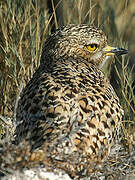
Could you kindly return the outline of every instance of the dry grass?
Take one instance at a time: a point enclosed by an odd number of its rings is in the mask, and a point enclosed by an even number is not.
[[[57,17],[55,12],[54,1],[50,0],[53,6],[53,14],[49,15],[46,3],[42,0],[27,0],[27,4],[25,0],[0,0],[0,93],[0,115],[11,117],[13,114],[17,94],[23,81],[24,85],[32,76],[39,64],[43,44],[51,29],[51,19],[54,17],[56,28],[60,23],[61,17]],[[135,31],[135,18],[134,13],[135,9],[134,2],[129,0],[104,0],[106,1],[92,0],[61,0],[57,7],[57,9],[62,2],[63,10],[63,24],[75,23],[76,24],[81,23],[94,24],[104,30],[108,37],[110,44],[117,45],[128,48],[131,53],[135,51],[134,41]],[[106,64],[105,71],[108,75],[120,98],[125,111],[125,114],[123,124],[125,134],[127,139],[133,131],[130,129],[135,129],[135,95],[135,69],[133,66],[135,59],[133,54],[132,59],[123,56],[121,60],[116,58],[113,63]],[[2,134],[1,128],[0,130]]]

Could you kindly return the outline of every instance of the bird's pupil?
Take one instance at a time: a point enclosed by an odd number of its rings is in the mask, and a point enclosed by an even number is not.
[[[95,47],[93,46],[95,45],[91,44],[91,48]]]

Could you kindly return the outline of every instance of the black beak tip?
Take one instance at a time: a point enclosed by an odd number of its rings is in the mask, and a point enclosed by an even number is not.
[[[118,48],[116,52],[114,53],[118,56],[123,55],[128,53],[128,50],[122,48]]]

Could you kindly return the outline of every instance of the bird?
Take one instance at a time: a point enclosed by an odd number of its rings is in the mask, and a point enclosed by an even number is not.
[[[58,29],[48,37],[44,44],[42,52],[39,66],[33,76],[27,84],[22,93],[19,100],[16,112],[16,119],[15,142],[17,144],[21,143],[24,139],[28,141],[31,147],[31,151],[50,143],[50,153],[55,153],[59,156],[63,154],[67,157],[75,156],[78,152],[87,159],[88,156],[92,162],[103,161],[109,154],[111,148],[120,134],[121,123],[124,111],[120,104],[120,101],[106,76],[101,68],[108,56],[128,54],[128,50],[117,47],[112,47],[108,45],[106,36],[102,30],[92,25],[81,24],[77,25],[73,24],[69,24]]]

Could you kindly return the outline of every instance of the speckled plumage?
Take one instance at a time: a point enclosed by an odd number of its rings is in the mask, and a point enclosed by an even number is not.
[[[51,142],[51,145],[55,148],[54,152],[60,153],[71,154],[77,152],[81,152],[85,157],[89,156],[94,162],[98,159],[104,159],[108,154],[112,145],[115,141],[115,139],[119,134],[119,130],[122,117],[123,111],[119,103],[119,100],[112,87],[102,71],[99,68],[107,54],[104,50],[107,45],[106,37],[102,31],[94,27],[85,25],[69,25],[58,30],[47,39],[44,46],[41,58],[41,62],[39,67],[28,84],[26,86],[18,103],[17,114],[16,142],[19,143],[24,139],[28,140],[33,149],[41,146],[46,143]],[[98,49],[96,51],[92,52],[85,48],[90,44],[97,44]]]

